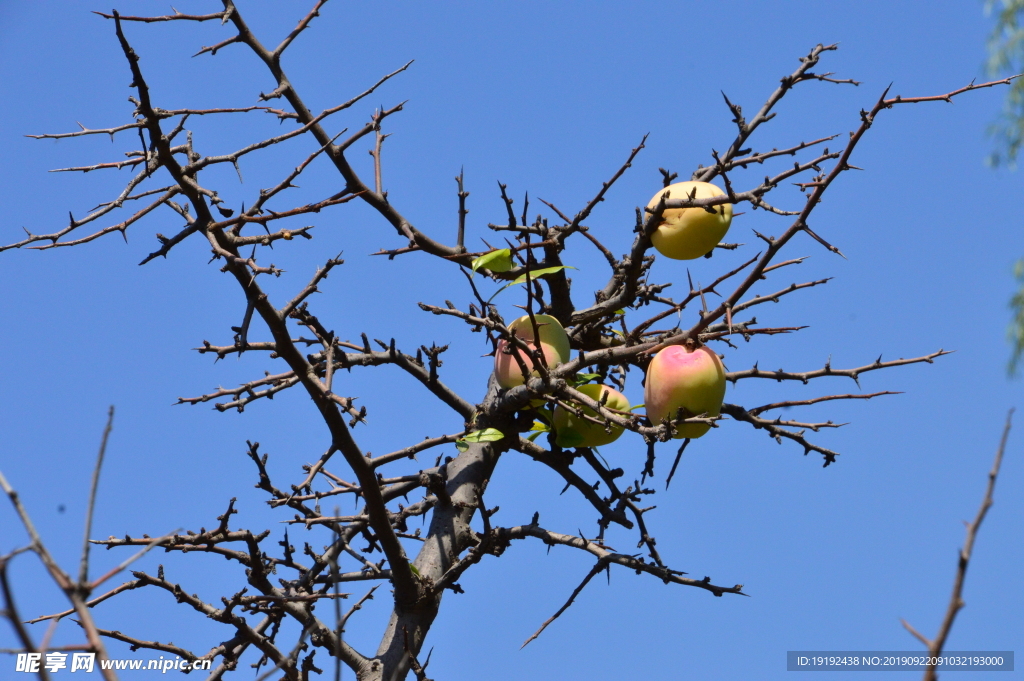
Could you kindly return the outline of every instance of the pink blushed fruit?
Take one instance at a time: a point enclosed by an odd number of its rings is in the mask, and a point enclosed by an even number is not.
[[[554,348],[559,358],[558,362],[565,362],[569,360],[571,351],[568,337],[564,329],[557,319],[549,315],[535,314],[532,321],[529,315],[525,315],[515,320],[509,325],[509,329],[515,331],[517,336],[526,342],[534,341],[534,320],[541,343],[549,344]]]
[[[535,314],[532,321],[529,315],[522,316],[511,323],[508,328],[515,333],[516,337],[529,346],[540,349],[544,359],[544,364],[549,370],[570,359],[570,346],[567,334],[557,319],[548,315]],[[500,339],[495,356],[494,373],[498,383],[505,389],[524,384],[523,373],[514,355],[505,351],[509,343]],[[520,356],[533,377],[539,376],[532,358],[519,348],[511,351]],[[540,342],[535,341],[535,323]]]
[[[525,382],[522,369],[516,359],[516,355],[522,358],[523,363],[530,372],[530,377],[539,377],[540,373],[536,368],[533,359],[522,350],[514,347],[510,352],[505,352],[508,345],[505,340],[499,340],[495,357],[495,363],[494,374],[499,385],[506,389],[521,385]],[[552,369],[563,361],[554,347],[541,341],[539,347],[544,359],[544,364],[548,369]],[[527,343],[531,346],[536,347],[536,343]]]
[[[647,371],[645,390],[645,399],[647,414],[653,425],[657,426],[665,419],[674,420],[680,409],[682,416],[687,418],[704,414],[717,417],[720,413],[726,387],[725,369],[717,354],[705,346],[691,350],[681,345],[672,345],[660,351],[652,360]],[[678,424],[674,438],[697,438],[702,436],[711,428],[710,424]]]

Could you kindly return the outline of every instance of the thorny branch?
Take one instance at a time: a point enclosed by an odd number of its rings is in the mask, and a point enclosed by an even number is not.
[[[257,350],[287,366],[237,386],[177,400],[191,405],[211,401],[219,411],[236,410],[300,385],[322,419],[326,444],[295,485],[277,486],[257,442],[246,451],[270,506],[293,509],[285,526],[326,535],[322,550],[307,542],[300,552],[285,535],[278,552],[265,547],[271,531],[229,530],[234,500],[213,529],[97,541],[108,548],[132,546],[180,554],[215,554],[244,570],[246,586],[216,607],[164,577],[164,570],[133,573],[135,578],[87,602],[88,592],[139,557],[135,556],[92,583],[86,579],[86,552],[77,585],[52,562],[5,479],[0,481],[29,529],[30,546],[71,599],[95,651],[101,651],[100,635],[188,659],[221,660],[210,678],[222,678],[251,647],[260,655],[257,665],[292,680],[308,678],[316,648],[344,663],[361,679],[427,678],[419,656],[445,590],[462,591],[457,579],[487,556],[501,556],[513,540],[531,538],[585,552],[597,561],[565,603],[526,643],[563,613],[595,575],[616,565],[671,583],[722,594],[744,594],[741,586],[720,586],[666,566],[655,545],[644,483],[653,474],[657,443],[669,441],[678,423],[706,423],[718,429],[727,417],[822,454],[828,466],[839,454],[804,437],[842,424],[764,417],[766,411],[839,400],[861,400],[896,393],[838,394],[745,407],[725,403],[720,417],[705,414],[653,423],[641,412],[619,412],[579,391],[583,373],[625,386],[629,369],[646,370],[651,355],[664,347],[793,332],[803,327],[758,326],[757,319],[734,319],[737,313],[829,280],[804,281],[767,293],[753,290],[770,274],[804,259],[775,260],[780,250],[801,231],[840,255],[807,221],[831,183],[849,169],[852,152],[880,112],[898,104],[940,101],[1003,81],[968,86],[937,97],[879,98],[840,150],[821,148],[838,134],[761,152],[748,146],[755,132],[777,115],[777,104],[801,82],[857,83],[812,70],[835,45],[815,46],[750,119],[726,96],[738,132],[721,153],[711,150],[713,164],[693,172],[697,181],[723,180],[727,194],[711,199],[669,196],[628,222],[637,235],[628,253],[618,258],[586,222],[647,145],[647,135],[574,215],[542,200],[562,224],[529,219],[527,199],[518,216],[505,185],[499,185],[507,222],[487,225],[507,243],[511,266],[487,271],[491,278],[526,294],[524,309],[536,338],[538,314],[552,314],[567,330],[575,357],[551,367],[542,352],[514,333],[468,270],[475,259],[496,249],[470,253],[466,182],[460,170],[455,245],[444,244],[412,224],[401,210],[402,197],[384,191],[381,150],[389,117],[402,111],[403,104],[376,108],[350,130],[330,134],[325,127],[411,65],[405,63],[347,102],[313,113],[283,68],[283,54],[317,19],[327,0],[319,0],[273,50],[259,41],[232,0],[223,0],[223,12],[147,17],[97,13],[110,20],[133,77],[133,123],[32,137],[58,139],[135,131],[141,144],[120,161],[63,169],[82,172],[128,166],[136,172],[119,195],[53,233],[33,234],[5,248],[76,246],[161,216],[184,221],[141,264],[167,254],[185,239],[204,238],[216,263],[238,283],[247,314],[232,343],[204,341],[198,352],[220,358]],[[320,284],[343,260],[331,257],[289,298],[276,302],[262,283],[285,272],[265,259],[266,249],[314,236],[314,225],[293,226],[294,222],[359,199],[389,224],[404,245],[380,250],[389,257],[421,251],[465,271],[474,299],[467,307],[419,303],[424,312],[451,317],[486,335],[492,353],[503,340],[516,358],[525,384],[503,391],[492,377],[480,402],[469,401],[445,381],[443,354],[450,346],[413,339],[414,355],[400,349],[395,339],[374,341],[343,316],[334,328],[313,310]],[[264,63],[275,84],[258,101],[282,100],[281,106],[167,110],[157,106],[123,24],[219,20],[228,37],[197,52],[212,56],[230,46],[245,47]],[[763,250],[704,286],[692,280],[678,303],[663,293],[672,283],[651,282],[651,237],[666,209],[742,203],[794,219],[778,236],[759,235]],[[442,434],[376,457],[357,444],[352,429],[373,416],[374,405],[358,407],[346,388],[348,371],[381,366],[395,366],[455,415]],[[511,450],[540,463],[593,509],[599,534],[593,539],[540,528],[538,519],[519,527],[494,527],[482,498],[499,458]],[[122,593],[144,587],[161,589],[198,613],[232,628],[233,636],[204,654],[92,626],[88,609]],[[552,408],[570,409],[585,422],[628,430],[647,445],[648,459],[636,477],[604,464],[589,448],[544,447],[525,435],[537,422],[550,431]],[[308,140],[304,159],[235,213],[206,182],[208,168],[241,161],[288,140]],[[393,590],[391,616],[375,655],[356,651],[341,636],[351,618],[372,595],[373,589],[330,626],[313,615],[317,601],[342,598],[339,583],[386,580]],[[185,125],[191,116],[234,115],[260,111],[294,123],[296,128],[225,153],[202,155]],[[612,272],[590,306],[576,305],[564,261],[568,240],[581,233]],[[857,378],[869,371],[931,361],[948,351],[845,369],[824,368],[805,372],[750,370],[729,372],[728,381],[758,378],[805,382],[830,376]],[[336,173],[334,193],[304,204],[277,207],[302,173],[318,171],[314,161],[324,157]],[[808,193],[800,211],[785,211],[764,198],[792,178]],[[83,237],[64,237],[142,198],[128,218]],[[633,532],[646,557],[617,553],[604,542],[609,532]],[[751,167],[775,163],[784,156],[794,160],[739,192],[734,186]],[[691,328],[651,330],[654,324],[700,305]],[[437,460],[387,477],[382,471],[437,447]],[[365,182],[348,155],[369,144],[374,179]],[[321,499],[350,494],[356,508],[347,514],[321,512]],[[284,622],[297,623],[302,635],[292,647],[276,640]],[[14,612],[4,569],[13,554],[0,559],[0,580],[8,613]],[[261,320],[270,337],[249,341],[253,319]],[[667,306],[643,319],[639,311],[651,304]],[[356,569],[340,571],[341,559],[357,561]],[[424,519],[426,530],[407,527],[416,516]],[[35,649],[28,633],[20,637],[26,650]],[[35,619],[59,620],[72,610]],[[662,170],[666,187],[677,174]],[[252,225],[264,231],[242,235]]]

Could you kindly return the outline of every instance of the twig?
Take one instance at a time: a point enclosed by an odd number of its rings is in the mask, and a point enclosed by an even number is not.
[[[466,200],[471,193],[465,191],[464,186],[464,169],[460,169],[460,173],[455,179],[458,186],[458,190],[457,194],[459,202],[458,217],[458,227],[456,244],[456,248],[464,251],[465,235],[465,223],[466,215],[470,212],[466,208]]]
[[[151,550],[176,534],[182,528],[178,528],[163,536],[153,539],[145,547],[128,558],[104,574],[92,581],[89,585],[89,591],[93,590],[106,581],[124,570],[133,563],[138,560]],[[94,604],[99,601],[91,601],[88,605]]]
[[[666,479],[666,484],[665,489],[667,491],[676,471],[677,467],[686,448],[690,441],[690,438],[685,438],[677,451],[676,456],[671,467],[669,474]]]
[[[9,498],[30,538],[32,549],[40,558],[53,580],[73,605],[74,609],[81,619],[80,623],[85,631],[90,646],[100,660],[109,660],[108,656],[95,626],[76,585],[71,579],[59,566],[46,548],[29,515],[22,505],[18,494],[10,485],[4,475],[0,471],[0,488]],[[116,681],[116,676],[112,670],[100,669],[106,681]]]
[[[23,648],[29,653],[34,653],[38,652],[29,632],[24,625],[15,602],[12,590],[9,583],[7,572],[8,563],[17,553],[24,552],[26,549],[0,557],[0,590],[3,596],[3,614],[10,622]],[[40,666],[38,673],[40,681],[49,681],[50,677],[44,666]]]
[[[108,599],[120,593],[136,588],[140,583],[136,580],[123,583],[106,593],[87,602],[86,606],[91,608]],[[65,617],[74,613],[75,609],[69,609],[61,612],[42,616],[26,621],[26,623],[31,624],[51,619],[60,619]]]
[[[974,543],[981,525],[993,503],[993,493],[1000,470],[1011,426],[1011,422],[1014,409],[1009,409],[999,446],[995,455],[992,467],[988,474],[988,482],[984,496],[973,521],[967,525],[964,546],[959,552],[957,568],[951,598],[939,630],[934,639],[929,640],[904,620],[900,620],[905,628],[928,648],[930,658],[935,658],[941,655],[957,614],[965,604],[962,597],[962,592],[967,570],[972,554]],[[933,659],[928,665],[922,681],[935,681],[938,677],[935,670],[937,665]]]
[[[782,370],[768,371],[759,369],[757,365],[748,370],[731,372],[727,372],[727,380],[735,382],[742,379],[755,378],[773,379],[777,381],[800,381],[806,384],[809,380],[826,376],[832,376],[847,377],[857,381],[860,374],[875,370],[917,363],[932,363],[935,358],[950,354],[954,351],[941,350],[920,357],[882,362],[880,356],[874,363],[851,369],[832,369],[830,360],[822,369],[812,371],[795,373]]]
[[[542,623],[540,627],[521,645],[521,649],[537,638],[547,627],[551,623],[556,619],[572,605],[575,599],[582,591],[592,578],[606,568],[610,563],[610,558],[606,556],[599,559],[584,578],[581,583],[577,586],[564,604],[560,607],[558,611]]]
[[[88,574],[91,530],[95,505],[98,489],[99,477],[103,462],[109,436],[112,429],[115,407],[111,405],[108,412],[108,419],[102,435],[101,442],[93,472],[86,514],[84,535],[78,582],[78,589],[85,591],[88,586]]]

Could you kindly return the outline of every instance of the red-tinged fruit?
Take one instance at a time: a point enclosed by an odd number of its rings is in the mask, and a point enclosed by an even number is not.
[[[553,418],[556,442],[561,447],[596,447],[611,443],[620,437],[624,429],[620,426],[612,425],[610,431],[602,424],[592,422],[577,416],[575,412],[559,405],[555,409]],[[628,411],[630,407],[629,401],[623,394],[612,388],[599,384],[587,384],[577,387],[578,391],[600,403],[602,399],[606,400],[603,406],[619,411]],[[592,408],[583,406],[581,411],[587,416],[600,418]]]
[[[683,260],[696,259],[709,253],[724,237],[731,223],[733,208],[731,202],[710,207],[713,212],[709,212],[704,207],[668,208],[663,211],[661,223],[651,236],[652,243],[657,251],[668,258]],[[689,181],[673,184],[657,193],[648,204],[648,210],[654,210],[664,194],[668,193],[671,200],[694,198],[701,199],[721,196],[726,193],[715,185],[703,182]]]
[[[711,417],[720,415],[726,388],[725,368],[716,353],[705,345],[692,350],[682,345],[673,345],[659,351],[652,360],[647,370],[645,386],[645,403],[647,414],[653,425],[657,426],[665,419],[674,420],[681,409],[681,415],[686,418],[706,414]],[[710,428],[709,424],[694,423],[677,425],[674,439],[702,437]]]
[[[522,316],[509,325],[509,330],[514,331],[517,338],[531,347],[540,349],[546,368],[551,369],[570,359],[570,348],[568,336],[558,320],[548,315],[535,314],[532,321],[529,315]],[[521,385],[525,382],[522,369],[515,356],[522,357],[523,363],[530,372],[530,377],[539,377],[540,373],[537,369],[532,358],[519,347],[506,352],[510,345],[504,340],[499,340],[495,356],[494,375],[499,385],[507,389]],[[530,403],[535,407],[544,404],[544,400],[537,399]],[[535,337],[535,328],[539,339],[539,344]]]
[[[570,358],[571,351],[568,337],[564,329],[557,319],[549,315],[535,314],[532,321],[529,315],[525,315],[517,319],[509,325],[509,331],[514,330],[519,338],[527,342],[534,341],[534,320],[541,343],[550,344],[556,351],[560,362],[567,362]]]
[[[540,373],[535,366],[533,358],[519,348],[512,348],[510,352],[505,352],[509,344],[504,340],[499,340],[495,357],[495,365],[494,372],[496,380],[500,386],[507,389],[525,384],[523,371],[515,357],[519,356],[530,373],[530,377],[539,377]],[[539,345],[544,361],[544,366],[551,370],[563,361],[555,347],[542,341]],[[535,343],[529,343],[532,347],[537,347]]]

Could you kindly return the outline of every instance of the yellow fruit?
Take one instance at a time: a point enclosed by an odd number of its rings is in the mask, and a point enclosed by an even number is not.
[[[732,217],[732,204],[726,203],[711,207],[714,212],[710,214],[704,207],[672,208],[664,210],[661,223],[651,237],[653,244],[657,251],[668,258],[686,260],[698,258],[708,253],[718,244],[728,231]],[[715,185],[703,182],[688,181],[673,184],[659,192],[649,202],[648,209],[654,210],[664,193],[670,192],[670,200],[688,199],[695,189],[695,199],[710,198],[725,195],[724,191]]]

